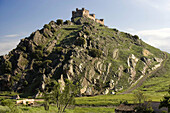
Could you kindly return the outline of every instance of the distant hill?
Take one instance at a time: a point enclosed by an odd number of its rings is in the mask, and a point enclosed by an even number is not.
[[[109,28],[88,18],[84,17],[77,17],[71,20],[72,22],[66,20],[63,24],[61,19],[57,22],[52,21],[48,24],[45,24],[43,28],[34,32],[28,37],[21,40],[17,47],[10,52],[6,55],[0,57],[0,91],[14,91],[28,95],[40,95],[46,86],[47,81],[54,79],[62,84],[64,88],[64,79],[69,79],[75,82],[79,82],[81,87],[80,88],[80,95],[93,95],[113,93],[128,88],[140,78],[144,76],[158,68],[165,59],[165,54],[160,50],[149,45],[144,42],[136,35],[132,35],[127,33],[121,32],[116,29]]]

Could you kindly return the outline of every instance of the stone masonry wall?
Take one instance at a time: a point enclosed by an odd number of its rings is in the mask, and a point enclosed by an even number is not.
[[[100,19],[99,21],[99,19],[95,19],[95,14],[89,14],[89,10],[87,10],[84,8],[80,9],[76,8],[76,11],[72,11],[72,18],[79,17],[87,17],[97,22],[98,23],[102,24],[103,26],[104,24],[104,19]]]

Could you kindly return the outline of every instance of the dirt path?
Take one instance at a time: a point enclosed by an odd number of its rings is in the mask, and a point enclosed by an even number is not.
[[[163,68],[164,64],[168,58],[166,53],[163,53],[165,57],[163,62],[162,62],[160,67],[157,68],[157,69],[146,75],[142,78],[140,79],[138,83],[134,86],[131,87],[127,90],[122,93],[119,94],[126,94],[130,93],[134,90],[141,86],[146,79],[151,75],[156,73]]]

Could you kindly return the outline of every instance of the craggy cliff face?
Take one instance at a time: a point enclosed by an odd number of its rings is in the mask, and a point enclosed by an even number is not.
[[[28,38],[22,39],[17,48],[12,50],[8,55],[2,56],[0,58],[0,90],[6,91],[11,90],[24,93],[30,95],[39,95],[43,91],[46,86],[46,82],[51,79],[55,79],[56,81],[60,82],[62,87],[64,87],[65,82],[63,81],[67,78],[75,82],[79,82],[80,86],[80,94],[85,95],[92,95],[113,93],[127,88],[137,81],[138,79],[154,70],[159,67],[164,58],[163,53],[159,50],[145,43],[137,36],[133,36],[127,33],[121,32],[115,29],[112,29],[105,26],[99,24],[87,18],[78,18],[74,18],[73,22],[68,21],[62,25],[57,25],[56,22],[52,21],[43,28],[32,33]]]

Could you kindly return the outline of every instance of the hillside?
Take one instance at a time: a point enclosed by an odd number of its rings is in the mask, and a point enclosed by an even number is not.
[[[31,95],[40,96],[42,92],[46,86],[46,82],[51,79],[54,79],[59,82],[64,86],[64,79],[67,78],[75,82],[79,82],[80,86],[80,95],[93,95],[113,93],[129,88],[130,86],[142,77],[153,71],[161,66],[161,64],[165,58],[164,52],[149,45],[142,41],[138,36],[134,36],[130,34],[118,31],[117,29],[109,28],[94,21],[88,18],[81,17],[77,17],[72,20],[72,22],[68,21],[64,22],[58,21],[56,22],[52,21],[48,24],[45,24],[43,28],[34,32],[28,37],[22,39],[18,46],[6,55],[0,57],[0,91],[13,91],[25,94],[26,96]]]

